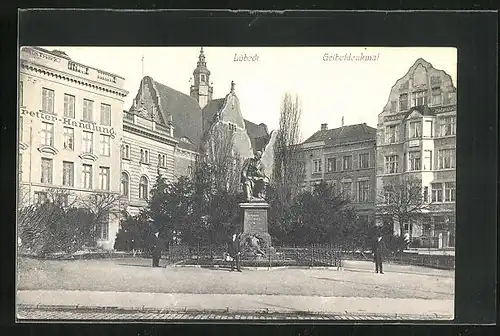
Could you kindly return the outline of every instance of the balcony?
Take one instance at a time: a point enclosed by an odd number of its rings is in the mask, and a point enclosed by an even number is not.
[[[72,71],[76,72],[86,75],[90,74],[89,73],[89,67],[88,67],[72,61],[68,61],[68,69]]]
[[[125,120],[129,121],[133,123],[135,118],[134,119],[134,114],[126,111],[124,111],[123,116],[124,120]]]
[[[99,70],[97,70],[97,76],[99,79],[113,83],[116,83],[116,76],[106,72]]]

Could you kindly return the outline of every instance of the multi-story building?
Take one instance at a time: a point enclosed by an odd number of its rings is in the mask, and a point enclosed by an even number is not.
[[[412,175],[418,179],[421,183],[423,201],[429,204],[423,210],[425,218],[418,226],[406,224],[402,231],[411,231],[411,237],[433,237],[437,247],[454,246],[456,183],[455,170],[456,142],[455,138],[456,124],[456,90],[449,75],[443,71],[436,69],[429,63],[422,59],[418,59],[405,75],[397,81],[391,90],[387,104],[379,115],[377,127],[377,190],[384,190],[384,185],[396,177]],[[389,216],[379,221],[393,226],[395,234],[401,232],[399,223]],[[377,211],[382,210],[385,205],[384,197],[379,197],[376,202]]]
[[[19,164],[20,196],[25,201],[30,203],[42,201],[47,197],[47,190],[51,188],[68,190],[67,197],[81,199],[97,191],[120,194],[120,145],[122,130],[122,116],[124,97],[129,93],[123,89],[124,78],[74,61],[64,53],[59,51],[50,51],[36,47],[22,47],[20,54],[19,111]],[[109,222],[101,223],[98,233],[99,237],[98,245],[112,249],[118,226],[118,219],[110,217]]]
[[[350,198],[359,216],[369,222],[374,222],[374,204],[376,192],[375,187],[376,129],[364,124],[348,125],[328,130],[327,124],[322,124],[320,130],[315,133],[301,145],[303,157],[305,161],[305,172],[304,187],[309,188],[324,181],[335,186],[336,190]]]
[[[144,77],[141,83],[141,87],[129,111],[124,111],[123,120],[123,134],[121,163],[121,192],[127,203],[127,210],[129,214],[136,215],[140,209],[145,207],[152,187],[159,175],[165,178],[169,181],[173,181],[175,177],[174,166],[174,155],[179,142],[174,136],[174,127],[171,114],[165,113],[165,109],[153,100],[151,87],[154,83],[150,77]],[[168,111],[172,110],[170,105]]]

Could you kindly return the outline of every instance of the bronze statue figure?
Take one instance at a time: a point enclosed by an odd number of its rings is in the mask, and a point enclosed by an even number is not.
[[[250,158],[245,161],[242,169],[241,176],[241,181],[245,195],[247,202],[256,201],[265,201],[265,196],[266,188],[269,183],[269,178],[264,174],[265,167],[261,160],[262,152],[258,151],[254,154],[254,158]]]

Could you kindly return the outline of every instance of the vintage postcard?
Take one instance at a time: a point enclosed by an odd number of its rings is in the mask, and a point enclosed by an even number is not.
[[[456,48],[328,47],[109,47],[23,46],[19,53],[18,126],[17,292],[17,321],[44,320],[139,320],[152,321],[201,320],[218,321],[306,319],[311,320],[450,320],[454,319],[457,75],[457,52]]]

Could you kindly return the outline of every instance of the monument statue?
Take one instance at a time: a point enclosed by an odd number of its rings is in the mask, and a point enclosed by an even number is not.
[[[265,174],[265,167],[261,160],[262,155],[262,151],[257,151],[253,158],[249,158],[244,162],[241,174],[241,181],[245,195],[245,197],[248,202],[257,201],[265,201],[265,195],[266,189],[269,183],[269,178]]]

